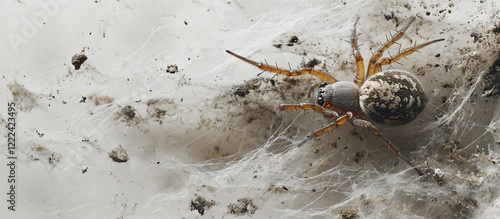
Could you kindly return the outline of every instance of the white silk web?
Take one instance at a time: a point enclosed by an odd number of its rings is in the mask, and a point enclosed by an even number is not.
[[[432,0],[421,3],[400,3],[363,0],[351,2],[337,1],[225,1],[205,3],[196,1],[86,2],[64,2],[55,0],[49,9],[38,4],[15,1],[5,4],[12,9],[9,16],[26,17],[28,22],[46,18],[33,16],[40,10],[47,14],[45,25],[35,25],[29,38],[13,25],[8,31],[26,38],[19,46],[5,45],[11,53],[2,52],[2,58],[10,65],[2,65],[4,102],[15,101],[18,109],[19,209],[13,216],[37,217],[94,218],[110,217],[139,218],[251,217],[262,218],[484,218],[498,214],[500,141],[499,82],[499,4],[493,1],[470,2],[465,0],[444,4]],[[346,124],[318,138],[303,142],[306,134],[331,122],[318,114],[307,112],[277,112],[277,104],[308,102],[307,94],[310,85],[318,80],[310,76],[286,77],[265,72],[258,76],[259,70],[225,53],[228,49],[249,58],[286,68],[313,66],[342,80],[352,80],[356,71],[349,40],[356,14],[361,18],[358,27],[361,54],[366,62],[377,48],[412,16],[418,17],[402,39],[388,51],[390,55],[412,45],[439,38],[446,39],[387,67],[406,70],[416,75],[425,86],[430,102],[420,117],[410,124],[400,127],[377,125],[400,150],[427,174],[422,178],[389,151],[385,145],[369,131]],[[71,57],[82,51],[88,58],[77,71],[71,63]],[[22,26],[25,19],[13,20]],[[7,114],[2,110],[3,122]]]

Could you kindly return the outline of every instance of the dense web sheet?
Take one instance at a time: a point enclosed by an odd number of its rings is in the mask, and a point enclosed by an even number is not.
[[[14,1],[0,3],[11,9],[5,16],[20,18],[7,25],[6,37],[16,34],[26,39],[18,45],[6,40],[1,54],[3,78],[0,82],[2,102],[15,101],[17,109],[17,145],[18,169],[17,212],[11,212],[2,204],[0,212],[22,218],[201,218],[206,217],[311,218],[485,218],[499,214],[500,111],[499,98],[500,59],[499,54],[500,30],[499,5],[494,1],[457,1],[444,4],[437,1],[402,3],[371,1],[216,1],[203,3],[198,1],[66,2],[54,0],[48,12],[41,4]],[[277,112],[277,104],[307,102],[308,87],[319,80],[310,76],[288,77],[265,73],[225,53],[228,49],[251,59],[288,68],[313,67],[328,73],[340,80],[353,80],[356,68],[349,41],[356,15],[351,12],[357,10],[360,50],[365,60],[412,16],[418,17],[402,39],[388,51],[388,56],[408,47],[437,38],[446,39],[387,67],[413,72],[425,86],[430,102],[418,119],[405,126],[393,127],[376,124],[399,149],[426,173],[421,178],[407,165],[392,154],[382,142],[368,131],[346,124],[319,138],[304,141],[306,134],[331,122],[318,114],[307,112]],[[23,35],[22,22],[32,22],[40,10],[48,15],[45,24],[35,25],[32,36]],[[71,57],[78,54],[87,56],[77,71]],[[7,163],[6,138],[2,143],[0,162]],[[2,123],[6,124],[8,114],[2,106]],[[1,189],[9,187],[2,178]]]

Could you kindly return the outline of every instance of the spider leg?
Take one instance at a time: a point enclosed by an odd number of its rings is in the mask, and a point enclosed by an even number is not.
[[[352,120],[352,123],[356,126],[362,127],[371,130],[374,135],[380,138],[382,142],[384,142],[393,153],[410,166],[421,176],[424,175],[422,171],[417,167],[411,163],[409,159],[402,155],[390,141],[375,127],[368,121],[361,119],[356,119],[356,118]]]
[[[338,126],[342,125],[346,122],[353,118],[353,114],[351,112],[347,112],[347,113],[339,117],[333,122],[326,126],[320,129],[313,131],[311,136],[317,137],[322,135],[325,133],[330,131],[334,128]]]
[[[384,51],[388,49],[391,46],[404,35],[404,33],[408,28],[415,20],[416,18],[412,16],[409,21],[397,34],[392,37],[392,39],[385,44],[375,53],[374,53],[370,59],[368,67],[366,76],[367,78],[373,75],[375,71],[375,66],[377,62],[381,57]]]
[[[329,84],[334,84],[337,80],[333,77],[329,75],[311,68],[305,68],[297,70],[287,70],[276,67],[274,67],[260,63],[254,61],[241,56],[234,53],[228,50],[226,50],[226,52],[250,64],[255,66],[264,71],[266,71],[284,75],[289,76],[297,76],[306,74],[310,74],[321,79],[325,81]]]
[[[282,111],[291,110],[312,110],[321,113],[325,118],[335,119],[335,121],[324,127],[320,129],[314,131],[309,135],[307,136],[308,138],[321,136],[325,133],[330,131],[334,128],[343,124],[352,118],[353,114],[349,112],[339,117],[338,113],[332,110],[327,109],[317,104],[305,103],[301,103],[297,104],[280,104],[278,109]]]
[[[280,104],[279,106],[279,110],[282,111],[301,110],[313,110],[313,111],[321,113],[324,117],[333,119],[337,119],[338,117],[338,113],[332,110],[330,110],[321,106],[317,104],[307,103],[300,103],[298,104]]]
[[[356,31],[357,25],[359,21],[359,17],[357,17],[355,21],[354,27],[351,38],[351,43],[353,50],[353,56],[355,57],[357,69],[357,74],[354,79],[354,81],[358,86],[358,87],[362,85],[364,81],[364,64],[363,59],[359,51]]]
[[[386,65],[391,64],[402,58],[415,52],[424,47],[434,43],[439,42],[445,40],[442,38],[440,39],[438,39],[427,42],[410,48],[408,48],[400,52],[395,56],[390,58],[385,58],[376,63],[374,73],[382,72],[381,71],[381,69],[383,65]]]

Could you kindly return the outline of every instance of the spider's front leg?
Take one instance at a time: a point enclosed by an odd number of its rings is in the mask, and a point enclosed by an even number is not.
[[[375,66],[378,61],[381,57],[384,51],[385,51],[391,46],[404,35],[404,33],[415,20],[416,18],[412,16],[409,21],[397,34],[392,37],[392,39],[387,42],[375,53],[374,53],[370,59],[366,76],[367,79],[375,73]]]
[[[424,175],[422,171],[417,167],[411,163],[409,159],[402,155],[390,141],[375,127],[368,121],[361,119],[353,118],[352,123],[356,126],[362,127],[371,130],[373,134],[381,139],[381,141],[385,143],[392,152],[402,160],[412,167],[420,176]]]
[[[354,77],[354,82],[360,87],[364,82],[365,78],[364,77],[364,64],[363,59],[359,50],[357,38],[357,25],[359,21],[359,17],[357,17],[355,21],[354,27],[351,38],[351,43],[353,50],[353,56],[355,57],[357,69],[357,74],[355,78]]]
[[[226,50],[226,52],[250,64],[255,66],[264,71],[266,71],[284,75],[287,76],[297,76],[306,74],[310,74],[323,80],[330,84],[334,84],[337,80],[333,77],[329,75],[311,68],[305,68],[297,70],[287,70],[274,67],[260,63],[254,61],[241,56],[232,52],[228,50]]]
[[[376,63],[374,69],[375,67],[374,73],[382,72],[381,71],[381,69],[383,65],[388,65],[395,62],[401,58],[402,58],[415,52],[424,47],[434,43],[439,42],[444,40],[444,38],[440,38],[442,39],[437,39],[409,48],[399,52],[398,54],[393,57],[389,58],[385,58],[381,60]]]
[[[332,119],[337,119],[338,117],[338,113],[332,110],[327,109],[317,104],[309,103],[300,103],[298,104],[280,104],[279,106],[279,110],[281,111],[285,111],[304,110],[313,110],[313,111],[321,113],[324,117]]]
[[[332,110],[323,107],[317,104],[305,103],[298,104],[280,104],[278,108],[282,111],[295,110],[312,110],[321,113],[324,117],[336,120],[335,121],[324,127],[320,129],[314,131],[307,137],[317,137],[322,135],[336,127],[342,125],[346,122],[353,118],[353,113],[349,112],[339,117],[338,113]]]

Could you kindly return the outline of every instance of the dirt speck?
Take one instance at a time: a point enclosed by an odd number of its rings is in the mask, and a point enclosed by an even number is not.
[[[357,163],[359,163],[365,160],[367,156],[366,152],[364,151],[358,151],[357,153],[356,151],[355,157],[352,159]]]
[[[153,98],[155,99],[150,99],[146,101],[147,107],[147,112],[149,117],[156,121],[160,124],[163,124],[163,120],[175,115],[176,110],[177,112],[178,106],[173,99],[167,98]]]
[[[114,98],[109,96],[102,96],[97,94],[93,94],[88,97],[88,99],[93,100],[95,105],[97,106],[105,104],[109,104],[113,102],[114,100]]]
[[[300,39],[296,36],[292,36],[289,40],[287,46],[291,46],[289,47],[296,45],[294,44],[298,44],[299,40]]]
[[[314,68],[316,65],[321,64],[321,61],[320,61],[315,58],[313,58],[313,59],[306,63],[305,66],[307,68]]]
[[[274,183],[276,182],[270,182],[268,187],[268,191],[270,192],[279,193],[283,193],[288,191],[290,189],[285,186],[279,186]]]
[[[138,114],[135,108],[129,105],[125,106],[120,110],[115,113],[115,120],[121,121],[129,126],[137,125],[141,120],[140,116],[138,116]]]
[[[480,43],[484,42],[482,40],[482,35],[480,33],[476,33],[474,32],[470,34],[471,35],[469,36],[473,38],[473,42],[475,43],[480,42]]]
[[[62,157],[63,156],[59,153],[53,152],[48,158],[48,162],[52,165],[54,166],[59,163]]]
[[[228,205],[228,212],[237,216],[243,215],[246,214],[254,214],[258,207],[253,204],[253,200],[249,198],[243,198],[237,200],[237,203],[232,203]]]
[[[394,11],[392,11],[388,14],[384,14],[385,19],[388,20],[394,19]]]
[[[444,175],[445,175],[443,171],[439,169],[435,169],[434,174],[433,172],[433,177],[437,182],[440,185],[442,185],[444,180]]]
[[[85,103],[85,102],[87,98],[84,96],[82,96],[79,102],[80,103]]]
[[[352,209],[348,209],[346,210],[342,210],[340,213],[341,218],[344,219],[355,219],[359,218],[359,216],[356,210]]]
[[[88,58],[85,54],[83,50],[79,53],[74,55],[71,60],[72,65],[75,67],[75,70],[79,70],[81,66]]]
[[[166,71],[167,73],[174,74],[178,72],[179,72],[177,65],[173,64],[174,65],[168,65]]]
[[[240,96],[241,97],[245,97],[249,92],[248,90],[243,87],[239,87],[234,91],[234,95]]]
[[[54,166],[58,164],[62,158],[62,156],[60,153],[54,152],[43,146],[38,144],[36,145],[31,146],[31,151],[29,151],[29,158],[34,161],[45,161]]]
[[[36,145],[32,147],[32,150],[38,152],[40,152],[47,151],[47,147],[46,149],[44,146],[38,145]]]
[[[131,119],[135,117],[136,113],[135,114],[135,109],[129,105],[128,105],[124,107],[123,107],[121,111],[124,115]]]
[[[492,30],[493,33],[496,34],[500,34],[500,23],[498,24],[496,24],[494,28]]]
[[[197,210],[200,215],[204,215],[205,210],[208,209],[214,205],[215,205],[215,201],[212,200],[210,201],[198,195],[197,195],[195,199],[190,201],[190,207],[191,211],[193,210]]]
[[[124,148],[120,145],[118,145],[118,146],[111,150],[108,154],[111,159],[115,162],[121,163],[123,162],[127,162],[129,159],[128,154]]]

